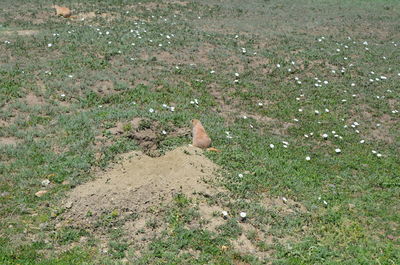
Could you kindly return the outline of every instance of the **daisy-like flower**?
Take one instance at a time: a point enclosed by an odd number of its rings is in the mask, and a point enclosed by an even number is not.
[[[378,157],[382,157],[382,154],[378,153],[377,156]]]
[[[282,200],[285,204],[286,203],[288,202],[287,198],[283,197],[282,196]]]
[[[361,144],[365,143],[365,140],[360,140],[360,142]]]
[[[259,101],[258,106],[263,106],[263,104],[264,103],[260,102]]]
[[[269,145],[271,149],[275,148],[274,144],[271,144]]]
[[[173,112],[175,111],[175,107],[170,107],[170,111]]]
[[[162,132],[163,135],[166,135],[167,133],[164,129]]]
[[[247,217],[247,213],[245,212],[240,212],[240,216],[242,219],[243,220]]]
[[[59,95],[63,98],[67,95],[64,94]]]
[[[54,45],[52,43],[47,43],[49,44],[46,46],[51,47]]]
[[[238,176],[239,178],[243,178],[243,174],[239,173]]]
[[[338,154],[341,153],[341,149],[337,148],[336,150],[335,148],[335,152]]]
[[[235,73],[235,76],[238,77],[239,77],[239,73]]]
[[[310,156],[306,156],[306,160],[309,161],[311,160],[311,157]]]
[[[152,108],[150,108],[149,111],[150,113],[154,113],[154,109]]]
[[[328,133],[327,135],[326,133],[321,136],[325,139],[329,138],[328,137]]]
[[[277,64],[276,67],[279,68],[282,66],[279,64]]]

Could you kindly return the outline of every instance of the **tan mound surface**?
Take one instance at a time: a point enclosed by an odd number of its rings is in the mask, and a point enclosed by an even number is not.
[[[188,195],[196,193],[203,193],[210,194],[214,193],[214,189],[207,185],[204,180],[212,178],[213,171],[218,167],[204,156],[201,149],[190,146],[177,148],[160,157],[150,157],[140,152],[134,152],[124,155],[122,161],[93,181],[79,186],[72,190],[64,204],[66,211],[59,219],[61,225],[82,225],[88,228],[106,216],[119,220],[125,221],[140,218],[145,217],[147,209],[152,206],[156,206],[169,201],[174,194],[181,193]]]

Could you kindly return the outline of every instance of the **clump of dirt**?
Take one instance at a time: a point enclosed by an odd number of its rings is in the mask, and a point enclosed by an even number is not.
[[[143,118],[137,117],[126,123],[119,122],[113,127],[107,130],[113,135],[121,135],[132,139],[136,141],[143,151],[147,155],[154,157],[160,156],[161,154],[157,149],[160,143],[166,136],[162,134],[162,129],[159,122]],[[168,127],[169,128],[168,137],[176,137],[185,136],[190,134],[190,128],[176,128],[171,124],[169,124]]]
[[[124,155],[121,161],[108,171],[102,173],[94,180],[77,187],[70,192],[68,197],[63,203],[65,212],[58,217],[56,228],[67,226],[83,228],[93,231],[94,235],[102,236],[105,229],[117,224],[121,225],[129,236],[128,241],[133,244],[140,242],[145,243],[161,231],[165,225],[161,219],[162,205],[169,202],[176,194],[182,193],[188,196],[195,194],[207,194],[212,195],[218,191],[205,182],[213,179],[213,172],[218,169],[217,165],[204,156],[202,150],[191,146],[184,146],[171,151],[160,157],[150,157],[141,152],[136,151]]]

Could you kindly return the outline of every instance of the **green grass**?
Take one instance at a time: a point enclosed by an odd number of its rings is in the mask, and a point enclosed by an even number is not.
[[[5,1],[0,6],[0,264],[115,264],[126,261],[136,264],[263,264],[400,264],[399,228],[400,170],[400,144],[399,108],[400,39],[398,17],[400,3],[394,0],[286,1],[196,1],[185,3],[154,1],[69,1],[74,14],[95,11],[96,18],[68,20],[55,17],[48,1]],[[102,252],[95,235],[84,229],[55,229],[55,217],[63,213],[59,203],[68,190],[94,177],[95,170],[109,166],[119,154],[141,148],[134,140],[107,131],[121,121],[125,132],[132,130],[128,122],[136,117],[145,118],[139,127],[167,130],[167,136],[157,135],[161,153],[191,142],[187,136],[169,136],[174,129],[188,128],[191,118],[201,119],[220,153],[207,153],[208,157],[223,168],[221,183],[229,192],[207,198],[207,203],[223,206],[232,213],[246,211],[254,232],[244,231],[238,217],[233,217],[213,231],[203,228],[195,198],[179,196],[165,209],[161,220],[148,220],[147,227],[156,229],[162,223],[167,225],[139,256],[135,254],[135,246],[110,211],[96,224],[101,228],[113,227],[106,234],[109,252]],[[264,261],[234,248],[232,243],[243,234],[255,244],[258,253],[269,253]],[[265,197],[285,197],[305,206],[306,211],[299,211],[291,204],[291,213],[262,203]],[[33,195],[40,189],[43,178],[51,181],[47,194],[39,198]],[[17,35],[22,30],[36,30],[35,35]],[[6,139],[14,139],[15,144],[6,144]],[[175,106],[174,112],[162,105]],[[320,136],[325,133],[329,135],[326,141]],[[284,149],[282,141],[290,143]],[[196,98],[200,104],[191,104]]]

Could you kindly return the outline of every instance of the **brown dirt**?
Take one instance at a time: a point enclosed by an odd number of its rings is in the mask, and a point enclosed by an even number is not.
[[[29,93],[25,98],[25,101],[28,106],[40,105],[44,103],[43,99],[39,97],[38,97],[34,94],[33,93]]]
[[[114,87],[114,85],[112,81],[104,80],[100,81],[99,81],[94,85],[94,89],[100,94],[105,95],[111,94],[115,92]]]
[[[18,138],[14,137],[0,137],[0,145],[15,145],[19,142],[21,141]]]
[[[35,35],[40,32],[37,30],[8,30],[10,31],[5,31],[1,32],[2,34],[9,35],[13,35],[15,34],[21,36],[30,36]]]
[[[144,119],[139,117],[136,117],[130,121],[125,123],[119,122],[113,127],[107,130],[113,135],[118,135],[130,138],[136,141],[143,151],[146,154],[153,157],[159,156],[161,155],[157,149],[160,141],[164,137],[161,133],[162,129],[157,121],[152,121],[148,119]],[[168,124],[169,131],[167,137],[179,137],[186,136],[190,134],[190,128],[177,128],[172,124]]]
[[[188,196],[195,194],[214,194],[216,190],[204,182],[208,179],[213,180],[213,172],[219,168],[203,155],[203,150],[190,146],[184,146],[171,151],[160,157],[153,158],[136,151],[123,155],[121,161],[112,168],[105,172],[101,172],[96,179],[73,189],[63,203],[66,210],[62,215],[57,218],[57,228],[68,226],[84,228],[92,230],[95,235],[101,237],[107,226],[95,226],[100,222],[112,219],[122,225],[128,236],[128,241],[132,244],[143,245],[163,230],[165,226],[161,219],[162,205],[169,203],[175,194],[182,193]]]

